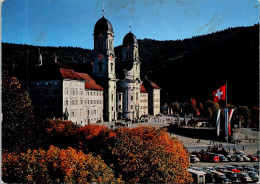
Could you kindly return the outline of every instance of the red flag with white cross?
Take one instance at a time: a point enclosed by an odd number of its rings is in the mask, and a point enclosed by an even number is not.
[[[213,92],[213,96],[214,102],[218,102],[219,101],[227,99],[226,98],[226,85],[225,85],[221,87],[220,88]]]

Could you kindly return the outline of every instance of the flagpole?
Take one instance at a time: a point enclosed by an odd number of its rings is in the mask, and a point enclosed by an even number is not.
[[[228,126],[228,111],[226,110],[225,110],[225,113],[227,113],[225,116],[226,117],[225,120],[225,122],[226,120],[225,125]],[[225,96],[226,102],[225,106],[226,106],[225,108],[227,109],[227,82],[226,83],[226,89]],[[227,132],[227,150],[229,150],[228,147],[228,139],[229,137]],[[226,128],[226,127],[225,126],[225,128]]]

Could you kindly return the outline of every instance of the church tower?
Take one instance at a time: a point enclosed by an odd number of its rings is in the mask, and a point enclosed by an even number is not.
[[[94,29],[94,52],[93,75],[102,86],[105,89],[104,94],[104,120],[109,122],[117,119],[116,110],[116,85],[115,64],[114,41],[114,35],[113,28],[110,22],[103,16],[103,17],[96,22]]]
[[[139,59],[138,42],[134,34],[131,31],[124,37],[123,41],[122,52],[122,63],[124,70],[124,79],[120,81],[120,85],[119,85],[123,93],[123,117],[126,118],[133,120],[137,118],[140,118],[140,86],[141,82],[140,77],[140,63]]]

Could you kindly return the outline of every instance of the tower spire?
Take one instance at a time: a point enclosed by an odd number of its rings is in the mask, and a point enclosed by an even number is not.
[[[105,13],[104,4],[103,2],[103,11],[102,9],[103,13],[103,18],[104,16],[104,11]]]
[[[130,24],[129,27],[131,33],[131,26],[132,28],[131,23],[131,19],[130,22]]]

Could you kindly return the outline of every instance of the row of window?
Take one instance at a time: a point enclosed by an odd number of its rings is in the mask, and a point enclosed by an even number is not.
[[[50,85],[58,85],[58,82],[56,81],[47,81],[49,82],[45,81],[47,82],[41,81],[37,82],[32,82],[29,84],[38,86],[43,85],[47,86]]]
[[[144,102],[148,102],[148,99],[144,99],[142,100],[143,99],[139,100],[142,102],[140,103]]]
[[[78,115],[82,116],[86,115],[88,117],[90,115],[102,114],[102,110],[85,110],[85,111],[82,109],[80,109],[80,114]],[[76,117],[78,113],[77,110],[78,112],[77,108],[76,110],[72,110],[71,113],[71,117]]]
[[[94,92],[96,91],[92,92],[87,92],[86,95],[89,96],[102,96],[102,92],[96,92],[98,91]],[[74,90],[72,87],[71,91],[71,94],[74,95],[79,95],[77,94],[82,95],[83,95],[83,91],[81,88],[79,93],[77,89]],[[69,89],[67,88],[65,88],[64,93],[65,95],[69,95]]]
[[[54,106],[58,105],[58,100],[56,99],[51,99],[47,98],[49,99],[43,99],[39,100],[37,99],[33,100],[34,104],[34,105],[39,106]]]
[[[39,94],[50,95],[58,95],[58,90],[56,89],[43,89],[45,90],[36,89],[34,92],[35,95],[41,95]]]
[[[91,104],[91,105],[94,104],[102,104],[102,100],[84,100],[84,104],[83,104],[83,100],[79,100],[79,101],[77,99],[73,100],[75,99],[71,99],[71,105],[88,105]],[[64,103],[65,105],[69,105],[68,102],[69,104],[69,100],[67,99],[65,99]],[[79,104],[77,103],[79,102]]]

